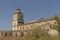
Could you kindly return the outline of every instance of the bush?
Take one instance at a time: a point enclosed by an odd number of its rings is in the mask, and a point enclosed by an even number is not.
[[[56,37],[48,35],[48,34],[43,28],[42,30],[39,26],[39,28],[35,29],[29,31],[27,36],[26,37],[25,36],[26,40],[60,40],[60,36],[54,36]]]
[[[60,26],[55,26],[54,29],[58,30],[60,33]]]

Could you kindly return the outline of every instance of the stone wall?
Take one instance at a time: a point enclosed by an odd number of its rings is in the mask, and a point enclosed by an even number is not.
[[[26,35],[27,33],[27,31],[13,31],[10,30],[6,31],[0,31],[0,37],[5,36],[6,37],[13,36],[17,36],[22,37]]]

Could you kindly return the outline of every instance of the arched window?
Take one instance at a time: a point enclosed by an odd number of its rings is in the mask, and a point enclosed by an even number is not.
[[[24,30],[24,27],[23,28]]]

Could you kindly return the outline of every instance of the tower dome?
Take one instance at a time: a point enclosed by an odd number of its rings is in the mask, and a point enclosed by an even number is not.
[[[21,12],[20,8],[18,8],[17,7],[16,12]]]

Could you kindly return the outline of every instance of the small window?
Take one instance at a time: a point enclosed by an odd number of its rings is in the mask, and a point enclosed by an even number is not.
[[[28,27],[27,28],[28,30]]]
[[[54,29],[54,27],[51,28]]]
[[[49,29],[46,30],[49,31]]]
[[[53,23],[56,24],[56,22]]]
[[[3,35],[3,32],[1,32],[1,35]]]
[[[21,27],[20,28],[21,30]]]
[[[50,24],[50,28],[51,30],[51,26]]]
[[[23,28],[24,30],[24,27]]]
[[[31,24],[31,29],[33,27]]]

